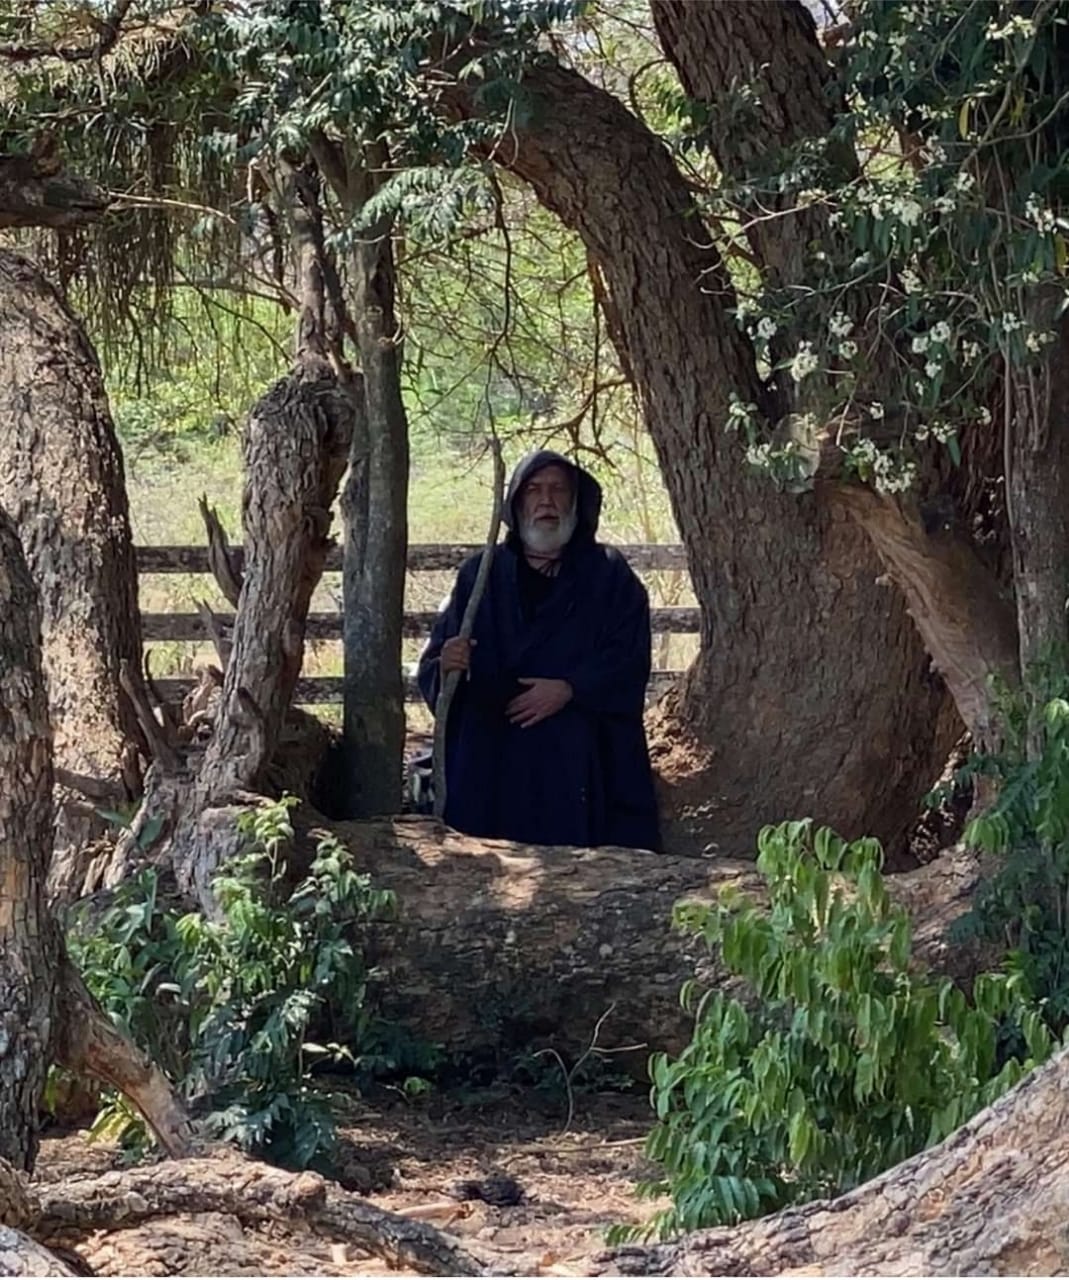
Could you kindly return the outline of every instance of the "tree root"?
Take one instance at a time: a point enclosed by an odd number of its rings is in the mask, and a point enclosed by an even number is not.
[[[817,1275],[1064,1275],[1069,1265],[1069,1054],[1066,1048],[941,1143],[833,1201],[817,1201],[735,1227],[701,1231],[662,1245],[619,1248],[602,1255],[594,1264],[596,1271],[618,1275],[702,1275],[739,1276],[796,1274]]]
[[[244,1157],[229,1148],[221,1148],[209,1155],[108,1173],[91,1180],[37,1186],[38,1212],[35,1234],[50,1245],[70,1247],[94,1230],[132,1226],[149,1219],[177,1214],[220,1213],[234,1216],[244,1226],[299,1221],[327,1237],[374,1253],[396,1267],[428,1274],[467,1276],[514,1271],[516,1260],[503,1267],[492,1256],[476,1257],[434,1227],[377,1208],[312,1172],[290,1173]]]

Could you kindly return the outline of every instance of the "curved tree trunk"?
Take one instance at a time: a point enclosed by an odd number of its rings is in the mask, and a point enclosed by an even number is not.
[[[22,1169],[32,1169],[37,1149],[38,1113],[48,1065],[47,1047],[52,1039],[55,1021],[54,997],[58,960],[58,942],[44,898],[44,881],[52,840],[52,750],[41,658],[40,628],[35,593],[13,525],[0,507],[0,903],[0,1155]]]
[[[778,494],[746,465],[742,444],[725,430],[731,391],[777,417],[758,383],[752,349],[727,312],[734,294],[722,262],[696,217],[688,187],[661,142],[612,96],[545,58],[524,79],[530,106],[497,145],[494,157],[531,183],[541,200],[581,235],[600,270],[615,319],[610,327],[635,378],[688,559],[701,614],[700,652],[685,681],[653,717],[652,750],[661,775],[666,847],[679,852],[749,853],[761,824],[809,814],[851,836],[869,832],[883,839],[892,855],[961,728],[941,681],[933,672],[900,598],[876,583],[880,565],[862,532],[816,497]],[[457,116],[475,110],[465,88],[449,89],[448,104]]]
[[[754,1276],[805,1275],[1062,1275],[1069,1266],[1069,1072],[1069,1049],[1065,1049],[936,1147],[919,1154],[847,1195],[787,1210],[735,1228],[707,1230],[661,1246],[622,1248],[605,1256],[605,1271],[615,1274]]]
[[[80,325],[55,290],[28,260],[0,249],[0,420],[7,424],[0,436],[0,501],[16,525],[39,597],[44,660],[55,749],[57,789],[57,825],[49,891],[64,900],[82,891],[83,869],[76,854],[106,826],[95,810],[99,805],[114,808],[136,796],[140,782],[135,751],[136,724],[119,686],[120,663],[126,658],[139,679],[141,647],[136,578],[121,454],[111,420],[97,359]]]

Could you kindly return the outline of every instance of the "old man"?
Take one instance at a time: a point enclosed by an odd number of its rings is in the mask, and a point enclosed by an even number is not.
[[[432,710],[445,672],[463,673],[449,717],[446,759],[446,822],[468,834],[550,845],[658,847],[657,813],[643,722],[645,690],[650,670],[651,635],[647,592],[620,553],[596,541],[602,493],[596,479],[555,452],[541,451],[524,458],[512,475],[503,512],[509,535],[495,553],[487,589],[479,605],[470,642],[457,636],[482,553],[465,562],[419,662],[419,682]]]

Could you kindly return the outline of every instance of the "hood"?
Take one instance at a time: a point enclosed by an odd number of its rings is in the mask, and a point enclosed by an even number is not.
[[[526,455],[515,467],[508,484],[502,517],[509,530],[509,541],[518,540],[515,502],[522,486],[533,474],[549,465],[560,465],[576,478],[577,506],[577,526],[569,545],[593,541],[597,533],[602,503],[602,492],[600,484],[591,474],[555,451],[541,450]]]

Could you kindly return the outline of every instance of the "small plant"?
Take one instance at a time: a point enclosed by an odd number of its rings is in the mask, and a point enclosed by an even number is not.
[[[997,799],[988,811],[970,822],[964,839],[1001,859],[1001,866],[977,893],[972,910],[955,924],[953,936],[960,941],[976,938],[1003,946],[1008,954],[1008,964],[1022,974],[1028,986],[1043,1003],[1044,1015],[1056,1035],[1069,1027],[1069,677],[1053,668],[1033,675],[1027,690],[1000,698],[1001,718],[1007,729],[1001,752],[978,756],[969,768],[974,772],[997,780]]]
[[[752,997],[745,1003],[719,992],[698,996],[695,984],[686,985],[680,999],[696,1012],[692,1041],[677,1059],[654,1054],[650,1065],[656,1121],[646,1152],[663,1167],[664,1177],[640,1189],[649,1196],[670,1193],[674,1204],[643,1226],[615,1228],[615,1239],[667,1234],[754,1217],[790,1203],[839,1194],[949,1134],[977,1110],[992,1101],[1052,1051],[1052,1039],[1036,1007],[1028,1001],[1020,975],[984,975],[976,980],[971,1006],[951,982],[917,970],[911,962],[911,926],[905,911],[890,904],[880,870],[883,853],[873,839],[850,843],[804,820],[761,831],[757,866],[768,885],[768,907],[729,893],[715,906],[688,903],[677,912],[679,924],[719,948],[727,971],[746,980]],[[1022,1040],[1021,1057],[1000,1058],[1000,1034],[1010,1024]]]
[[[367,996],[368,969],[353,940],[363,927],[392,908],[392,897],[354,869],[350,854],[331,834],[321,834],[308,875],[291,889],[287,853],[294,836],[288,812],[297,801],[290,797],[241,816],[246,849],[219,872],[213,884],[221,915],[217,921],[160,908],[155,871],[147,870],[121,889],[109,910],[92,925],[83,916],[70,931],[71,954],[106,1011],[164,1068],[188,1100],[205,1111],[208,1131],[299,1168],[329,1151],[334,1131],[328,1097],[312,1083],[315,1070],[331,1063],[360,1069],[365,1046],[382,1066],[381,1046]],[[97,1120],[97,1130],[136,1146],[145,1138],[138,1118],[112,1102]]]

